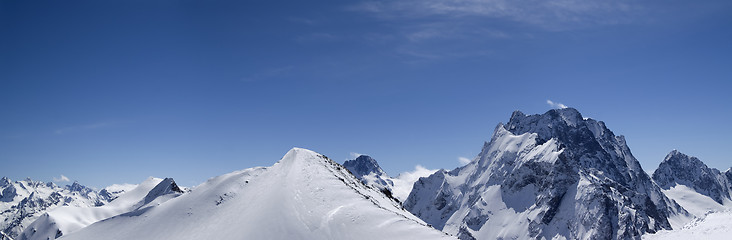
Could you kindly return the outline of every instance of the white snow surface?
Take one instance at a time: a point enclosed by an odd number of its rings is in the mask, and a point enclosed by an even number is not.
[[[9,181],[11,180],[3,177],[0,181],[0,190],[3,195],[0,200],[0,230],[12,237],[17,237],[23,230],[47,211],[63,206],[90,207],[107,203],[107,199],[99,195],[97,191],[80,185],[76,183],[62,187],[58,186],[51,182],[46,183],[29,179],[17,181]]]
[[[693,189],[681,184],[677,184],[677,185],[666,190],[662,190],[665,195],[676,202],[693,216],[683,216],[679,215],[670,217],[669,220],[673,228],[674,229],[678,229],[688,224],[693,220],[701,218],[713,212],[726,211],[732,209],[732,201],[725,198],[723,204],[718,203],[711,198],[707,196],[697,192]]]
[[[271,167],[257,167],[234,172],[213,178],[194,188],[188,193],[155,206],[150,206],[101,221],[61,238],[65,240],[98,239],[309,239],[455,239],[428,226],[424,222],[403,209],[400,205],[377,190],[363,184],[340,165],[310,150],[293,148],[281,160]]]
[[[54,209],[43,215],[25,229],[18,239],[21,240],[38,240],[53,239],[59,236],[66,235],[79,230],[98,221],[138,209],[142,207],[160,203],[170,199],[175,196],[159,196],[159,199],[150,203],[145,203],[144,200],[151,190],[163,181],[163,179],[150,177],[138,185],[124,184],[126,185],[114,185],[107,188],[110,191],[124,191],[117,198],[105,205],[98,207],[70,206],[65,206]]]
[[[679,184],[667,190],[662,190],[666,196],[675,201],[690,213],[697,217],[702,217],[711,212],[723,211],[732,208],[732,202],[726,199],[725,200],[724,204],[720,204],[709,197],[699,193],[684,185]]]
[[[723,211],[710,213],[702,218],[698,218],[688,224],[682,228],[674,230],[668,230],[660,231],[655,234],[648,234],[643,236],[642,238],[648,240],[675,240],[704,239],[730,239],[732,236],[732,210],[725,210]]]

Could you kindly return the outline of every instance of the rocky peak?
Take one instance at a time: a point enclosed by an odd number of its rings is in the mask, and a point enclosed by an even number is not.
[[[0,187],[4,187],[12,184],[12,183],[9,178],[5,177],[2,177],[0,180]]]
[[[12,184],[7,184],[9,185],[4,186],[4,188],[0,194],[0,201],[5,202],[9,202],[13,201],[13,200],[17,194],[17,190],[16,189]]]
[[[166,178],[162,181],[151,190],[147,194],[144,199],[143,205],[151,202],[157,198],[164,195],[173,194],[178,194],[183,193],[183,190],[179,188],[179,187],[173,179],[174,178]]]
[[[385,176],[386,174],[379,165],[376,160],[371,157],[367,155],[361,155],[356,158],[357,159],[345,161],[343,165],[345,167],[355,176],[360,179],[364,176],[368,175],[373,173],[378,176]]]
[[[660,188],[654,184],[631,153],[623,137],[614,135],[603,122],[584,118],[575,108],[549,110],[545,114],[527,115],[515,110],[507,124],[498,125],[490,142],[486,143],[477,159],[467,165],[448,172],[438,172],[415,183],[413,191],[405,202],[405,208],[434,226],[462,238],[494,239],[499,238],[553,238],[556,229],[565,229],[559,235],[572,239],[588,239],[612,236],[634,239],[643,234],[671,228],[668,219],[670,215],[687,214],[682,208],[665,197]],[[524,224],[521,229],[511,233],[507,231],[491,232],[482,226],[500,224],[508,221]],[[494,217],[505,213],[503,219]]]
[[[710,168],[699,159],[682,153],[677,150],[672,150],[659,165],[652,175],[653,180],[663,189],[668,189],[677,185],[684,185],[695,190],[701,194],[708,196],[717,202],[722,203],[724,198],[730,198],[730,190],[727,183],[729,181],[723,173],[716,169]]]

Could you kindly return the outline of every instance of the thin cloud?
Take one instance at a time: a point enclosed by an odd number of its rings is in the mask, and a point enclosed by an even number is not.
[[[53,181],[56,182],[70,182],[70,179],[62,174],[63,175],[59,175],[61,176],[57,178],[55,177],[53,177]]]
[[[351,152],[348,154],[352,157],[350,158],[353,159],[357,158],[362,155],[366,155],[364,154],[353,152]]]
[[[483,18],[487,20],[500,20],[521,23],[551,31],[568,30],[576,28],[597,25],[612,25],[632,22],[634,16],[640,16],[644,8],[635,1],[625,0],[556,0],[550,1],[532,0],[396,0],[367,1],[348,7],[349,10],[373,14],[383,19],[416,18],[448,18],[452,20],[460,18]]]
[[[561,103],[557,103],[550,100],[547,100],[546,102],[549,106],[553,108],[557,108],[562,109],[567,108],[567,106]]]
[[[119,122],[101,122],[97,123],[90,124],[84,125],[82,125],[67,127],[55,130],[54,133],[59,135],[79,131],[90,130],[104,128],[113,126],[119,124]]]
[[[567,31],[615,25],[639,23],[650,21],[648,14],[650,8],[643,6],[641,2],[629,0],[552,0],[548,1],[538,0],[365,0],[349,6],[343,10],[359,13],[383,23],[380,34],[390,34],[398,38],[387,43],[394,48],[394,53],[403,58],[409,63],[429,62],[450,59],[488,56],[493,50],[494,43],[511,40],[533,39],[537,33]]]
[[[459,161],[461,165],[465,165],[471,162],[472,161],[468,158],[462,157],[458,157],[458,161]]]

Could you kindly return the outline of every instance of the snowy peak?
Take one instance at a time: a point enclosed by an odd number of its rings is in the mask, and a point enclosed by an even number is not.
[[[714,168],[710,168],[700,160],[695,157],[687,155],[676,150],[672,150],[665,158],[654,172],[652,176],[653,180],[662,188],[667,190],[678,185],[683,185],[711,198],[718,203],[722,204],[725,199],[730,199],[730,179],[718,170]]]
[[[10,179],[6,177],[2,177],[0,180],[0,187],[5,187],[11,184],[11,183]]]
[[[654,184],[631,153],[623,137],[614,135],[603,122],[583,117],[575,108],[549,110],[545,114],[528,115],[515,111],[506,125],[498,124],[490,141],[486,143],[475,161],[451,171],[436,173],[417,182],[405,203],[405,208],[434,226],[462,238],[492,239],[499,238],[542,238],[551,239],[557,237],[570,239],[615,238],[638,238],[642,234],[671,228],[668,218],[672,215],[687,214],[683,209],[664,196],[660,188]],[[509,221],[513,224],[509,228],[504,228]],[[500,231],[491,231],[496,228],[505,229]]]
[[[343,166],[351,172],[351,173],[365,184],[367,185],[376,187],[385,191],[388,190],[388,195],[392,192],[394,185],[393,179],[388,176],[382,169],[379,165],[376,160],[369,156],[365,155],[361,155],[353,160],[349,160],[344,162]]]
[[[366,186],[341,165],[318,153],[305,149],[293,148],[284,157],[271,167],[260,167],[247,169],[212,178],[188,192],[172,200],[106,219],[65,236],[68,240],[103,239],[322,239],[447,239],[451,237],[429,227],[423,222],[403,209],[400,204],[387,197],[379,190]]]
[[[287,152],[276,164],[277,165],[291,166],[292,165],[303,164],[303,162],[310,162],[315,160],[321,155],[317,153],[307,149],[302,148],[294,147]]]
[[[110,199],[100,194],[94,190],[77,183],[63,187],[59,187],[51,182],[47,183],[28,179],[13,182],[7,177],[0,178],[0,219],[4,219],[0,224],[0,230],[11,237],[15,238],[31,223],[48,211],[59,207],[68,206],[82,206],[87,207],[100,206],[108,203]]]
[[[405,201],[409,195],[415,182],[421,177],[426,177],[433,173],[435,170],[428,170],[421,166],[416,166],[414,172],[405,172],[395,177],[388,176],[382,169],[374,158],[366,155],[361,155],[353,160],[346,160],[343,165],[351,173],[366,185],[379,189],[384,193],[396,199],[401,202]]]
[[[345,161],[343,165],[345,167],[355,176],[362,179],[362,176],[367,175],[374,174],[378,176],[386,176],[386,174],[379,165],[376,160],[371,157],[367,155],[361,155],[356,158],[357,159]]]
[[[162,196],[168,195],[172,194],[176,196],[185,192],[178,187],[178,186],[172,178],[165,178],[148,193],[143,200],[143,205],[147,204]]]
[[[70,234],[96,222],[125,213],[146,209],[153,206],[157,206],[175,197],[182,195],[183,190],[178,186],[172,178],[163,179],[151,177],[139,184],[129,184],[113,185],[104,189],[99,193],[105,192],[112,196],[114,200],[105,205],[96,207],[82,206],[64,206],[50,210],[26,227],[24,231],[15,240],[42,240],[53,239]]]
[[[576,127],[585,122],[581,114],[575,108],[566,108],[564,109],[552,109],[543,114],[530,115],[526,115],[519,111],[515,111],[506,125],[506,129],[517,135],[518,135],[528,132],[538,133],[542,139],[547,139],[555,136],[559,136],[562,130],[568,127]]]

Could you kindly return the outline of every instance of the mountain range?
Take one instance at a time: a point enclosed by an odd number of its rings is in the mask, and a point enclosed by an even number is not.
[[[507,123],[499,123],[477,156],[465,165],[452,170],[425,170],[390,178],[373,157],[361,155],[340,165],[321,154],[306,149],[294,148],[272,166],[250,168],[215,177],[191,189],[178,186],[172,178],[150,178],[137,185],[115,185],[96,191],[75,183],[65,187],[28,180],[12,182],[4,177],[1,182],[0,209],[4,218],[1,232],[17,239],[366,239],[672,239],[688,234],[714,237],[729,231],[732,217],[732,170],[722,171],[706,166],[701,160],[675,150],[668,154],[652,175],[647,174],[633,155],[623,136],[614,133],[601,121],[583,117],[576,109],[565,108],[532,115],[514,112]]]

